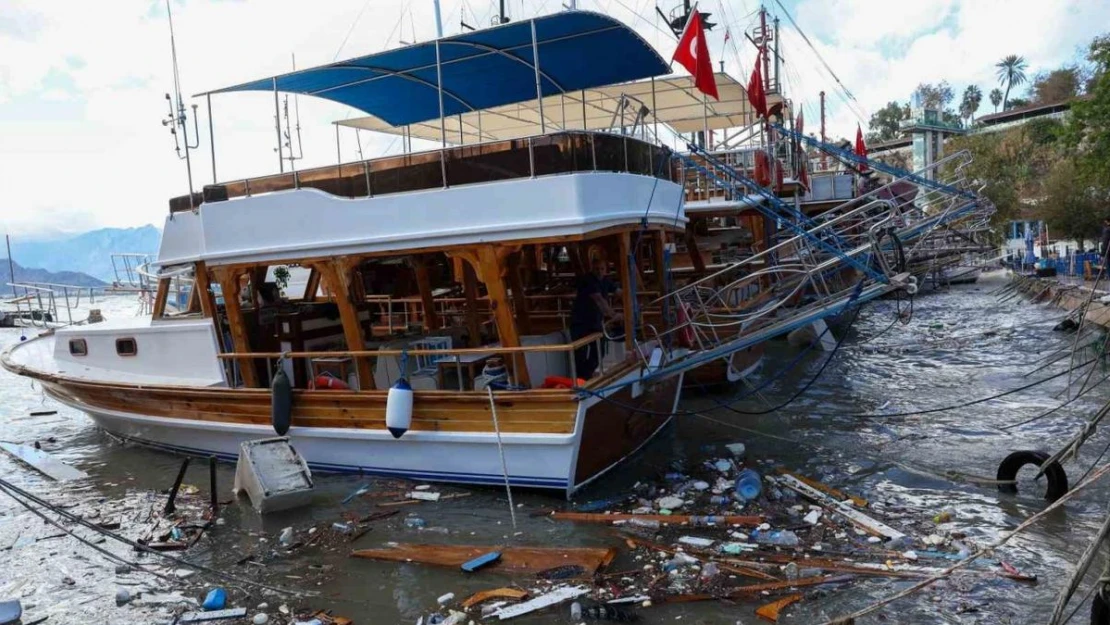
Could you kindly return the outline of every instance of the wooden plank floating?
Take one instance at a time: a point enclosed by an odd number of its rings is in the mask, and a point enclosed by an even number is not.
[[[872,518],[865,515],[849,505],[840,502],[790,475],[783,475],[776,478],[780,483],[829,510],[845,517],[858,526],[871,534],[893,540],[904,538],[905,534]]]
[[[616,555],[616,548],[570,548],[514,547],[493,548],[486,546],[471,546],[412,544],[400,544],[393,548],[358,550],[351,553],[352,557],[383,561],[409,562],[460,569],[465,564],[492,551],[498,551],[502,554],[499,561],[489,566],[490,570],[523,573],[535,573],[566,565],[577,565],[592,573],[608,565]]]
[[[527,591],[514,588],[498,588],[478,592],[464,600],[461,604],[463,608],[468,609],[483,602],[493,599],[499,599],[520,600],[529,596]]]
[[[719,526],[730,525],[738,525],[755,527],[763,523],[763,518],[759,516],[739,516],[733,515],[711,516],[683,515],[631,514],[617,513],[613,514],[566,512],[553,512],[550,516],[554,519],[578,522],[601,523],[636,520],[651,521],[676,525],[685,523],[693,525],[707,525],[711,524]]]
[[[776,623],[782,610],[791,605],[800,601],[804,597],[800,594],[794,594],[762,606],[756,609],[756,616]]]
[[[42,473],[51,479],[58,481],[65,481],[85,478],[89,476],[84,472],[70,466],[54,458],[47,453],[33,447],[3,442],[0,442],[0,448],[18,460],[28,465]]]

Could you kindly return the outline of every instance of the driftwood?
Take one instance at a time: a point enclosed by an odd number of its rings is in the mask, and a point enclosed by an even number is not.
[[[781,611],[787,607],[801,600],[802,594],[795,594],[783,598],[768,604],[763,605],[756,609],[756,615],[772,622],[777,622]]]
[[[529,596],[527,591],[514,588],[497,588],[478,592],[465,599],[461,604],[463,608],[468,609],[480,603],[493,599],[505,599],[520,600]]]
[[[591,574],[608,565],[615,558],[617,551],[612,548],[563,548],[527,547],[470,546],[414,544],[400,544],[393,548],[352,551],[353,557],[383,561],[410,562],[456,568],[477,557],[492,551],[501,551],[501,559],[484,570],[507,572],[534,573],[568,565],[578,565]]]
[[[632,520],[651,521],[676,525],[686,523],[693,525],[707,525],[710,519],[716,526],[737,525],[754,527],[763,523],[763,518],[759,516],[738,516],[734,515],[722,516],[672,515],[640,514],[614,514],[563,512],[552,512],[551,519],[592,523],[610,523],[614,521],[628,521]]]

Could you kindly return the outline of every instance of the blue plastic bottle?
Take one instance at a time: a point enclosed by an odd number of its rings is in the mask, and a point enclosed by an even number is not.
[[[735,486],[735,491],[737,495],[745,501],[750,501],[758,498],[762,491],[762,480],[759,474],[751,468],[742,470],[736,479]]]

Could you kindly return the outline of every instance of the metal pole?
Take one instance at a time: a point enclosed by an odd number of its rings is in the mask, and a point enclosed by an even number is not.
[[[14,271],[14,265],[10,245],[10,235],[5,235],[9,268],[9,281],[13,284],[12,289],[13,296],[16,296],[16,289],[14,285],[16,282]]]
[[[826,142],[826,129],[825,125],[826,121],[825,106],[825,92],[821,91],[819,95],[820,101],[820,136],[822,144]],[[823,172],[827,169],[827,162],[825,153],[822,150],[821,161],[821,168]]]
[[[774,35],[774,72],[776,93],[781,93],[780,70],[780,58],[779,53],[780,49],[779,34],[779,18],[776,16],[773,21]]]
[[[284,173],[284,160],[281,137],[280,118],[280,111],[276,77],[272,79],[274,99],[274,109],[275,129],[277,141],[277,150],[279,157],[279,173]]]
[[[216,160],[214,142],[214,131],[211,102],[211,94],[206,94],[208,121],[209,121],[211,161],[213,184],[217,184]]]
[[[703,130],[702,145],[707,151],[712,148],[707,144],[709,140],[708,120],[707,101],[707,95],[702,91],[703,117]]]
[[[443,38],[443,32],[441,19],[440,0],[433,0],[437,38]]]
[[[441,131],[441,150],[440,155],[442,184],[445,189],[447,187],[445,154],[446,142],[446,135],[445,116],[442,83],[442,72],[440,43],[438,38],[435,43],[436,71],[439,112]]]
[[[586,105],[586,95],[584,89],[581,92],[581,97],[583,120],[583,130],[588,130],[587,118]]]
[[[338,123],[335,124],[336,134],[337,164],[337,165],[341,165],[342,161],[340,145],[340,127]]]
[[[531,32],[534,70],[536,85],[536,90],[541,129],[541,134],[546,134],[545,120],[544,115],[542,97],[541,76],[539,67],[539,63],[538,47],[535,20],[531,20]],[[502,1],[502,9],[503,7],[503,0]]]
[[[658,140],[658,121],[656,109],[656,91],[655,78],[651,77],[652,101],[653,131],[656,141]]]

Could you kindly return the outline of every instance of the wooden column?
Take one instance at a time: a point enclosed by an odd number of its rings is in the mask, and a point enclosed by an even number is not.
[[[477,347],[481,346],[481,328],[478,313],[478,280],[473,266],[463,259],[459,259],[462,264],[462,276],[466,310],[465,314],[469,337],[469,347]]]
[[[438,316],[435,309],[427,258],[421,255],[413,255],[411,259],[424,311],[422,317],[423,324],[426,331],[433,331],[440,327]]]
[[[347,257],[340,257],[335,259],[321,262],[314,267],[320,272],[324,285],[334,296],[340,315],[348,350],[353,352],[366,350],[363,327],[358,315],[358,311],[351,297],[351,274],[358,260]],[[354,357],[360,383],[360,390],[375,389],[375,382],[372,371],[367,360],[360,357]]]
[[[665,258],[666,232],[660,229],[653,241],[654,245],[655,266],[654,268],[656,280],[656,285],[661,295],[666,294],[666,267]]]
[[[634,349],[635,320],[634,309],[634,300],[631,281],[632,275],[630,264],[631,260],[631,246],[630,233],[626,231],[618,234],[619,246],[619,265],[622,294],[623,315],[625,328],[625,341],[626,349],[630,350]],[[641,286],[637,284],[637,289]]]
[[[251,349],[239,297],[239,271],[228,267],[221,267],[211,270],[214,276],[220,285],[222,290],[226,314],[235,352],[242,353],[251,353]],[[259,384],[254,359],[243,359],[238,361],[240,373],[244,384],[247,388],[257,388]]]
[[[166,305],[167,303],[171,278],[163,278],[159,279],[152,307],[152,319],[158,319],[164,316]]]
[[[520,275],[522,252],[516,252],[509,256],[508,260],[507,275],[513,301],[515,316],[519,333],[523,335],[531,334],[531,328],[528,302],[524,292],[524,286]]]
[[[212,318],[216,318],[216,306],[214,296],[210,288],[210,281],[209,274],[204,261],[198,261],[195,266],[194,279],[194,292],[199,294],[199,303],[202,314],[206,317]],[[222,344],[222,334],[217,321],[217,336]]]
[[[697,239],[693,227],[693,222],[689,222],[686,228],[685,235],[685,242],[690,259],[696,272],[700,274],[704,274],[706,270],[706,266],[699,249]]]
[[[490,245],[478,248],[478,257],[480,278],[486,286],[498,332],[500,342],[503,347],[520,347],[520,339],[508,298],[508,294],[503,279],[506,257],[511,250]],[[516,374],[517,383],[530,388],[531,384],[523,355],[508,358]]]
[[[312,266],[305,288],[305,291],[302,297],[305,302],[314,302],[316,299],[317,293],[319,289],[321,277],[319,270]]]

